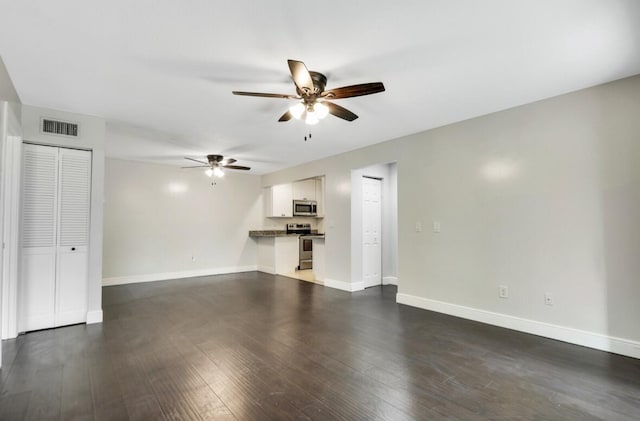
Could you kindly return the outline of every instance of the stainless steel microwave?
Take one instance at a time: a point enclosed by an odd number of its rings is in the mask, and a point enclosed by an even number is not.
[[[299,200],[293,200],[293,216],[317,216],[317,201]]]

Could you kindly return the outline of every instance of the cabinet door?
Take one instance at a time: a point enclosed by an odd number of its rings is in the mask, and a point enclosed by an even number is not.
[[[21,255],[20,264],[19,303],[20,313],[18,331],[27,331],[54,327],[55,302],[56,232],[57,210],[58,148],[37,145],[23,144],[22,175]]]
[[[292,185],[288,182],[287,184],[275,185],[271,187],[272,193],[272,216],[279,217],[292,217],[293,213],[293,204]]]
[[[324,177],[322,178],[315,179],[315,189],[317,205],[317,217],[324,217]]]
[[[67,149],[60,149],[59,162],[59,194],[57,266],[56,281],[56,326],[85,322],[87,309],[88,259],[91,169],[91,152]]]
[[[293,200],[316,200],[315,181],[314,179],[310,179],[298,181],[293,183]]]

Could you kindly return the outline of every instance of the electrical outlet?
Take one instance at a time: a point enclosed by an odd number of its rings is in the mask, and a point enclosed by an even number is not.
[[[500,285],[499,288],[499,298],[508,298],[508,287],[505,285]]]
[[[420,232],[422,232],[422,223],[420,222],[416,222],[415,227],[415,231],[419,233]]]
[[[544,295],[544,299],[545,305],[547,305],[552,306],[554,303],[552,294],[548,293],[545,293]]]
[[[438,221],[433,221],[433,232],[436,233],[440,233],[441,231],[441,223]]]

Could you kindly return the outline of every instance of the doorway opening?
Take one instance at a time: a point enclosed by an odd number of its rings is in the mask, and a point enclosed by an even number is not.
[[[397,164],[394,162],[378,164],[351,171],[351,270],[353,289],[360,290],[370,287],[384,285],[397,285],[398,240],[397,199]]]

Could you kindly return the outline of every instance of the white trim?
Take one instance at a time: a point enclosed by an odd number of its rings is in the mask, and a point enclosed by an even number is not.
[[[117,277],[103,278],[102,283],[103,286],[110,286],[128,284],[159,281],[166,280],[187,278],[223,274],[255,271],[258,269],[254,264],[249,266],[244,266],[217,268],[204,269],[184,271],[160,273],[136,275],[124,276]]]
[[[488,311],[424,298],[412,295],[397,293],[395,302],[420,308],[493,325],[566,342],[635,358],[640,358],[640,342],[552,324]]]
[[[328,287],[345,291],[352,292],[364,290],[364,282],[360,281],[360,282],[353,283],[325,278],[323,282],[325,287]]]
[[[3,166],[5,166],[4,195],[4,220],[0,222],[4,224],[4,251],[4,265],[2,275],[2,339],[9,339],[16,338],[18,334],[17,324],[18,314],[18,306],[20,246],[21,196],[22,136],[7,136],[5,147],[5,152]]]
[[[275,267],[260,265],[257,266],[257,271],[258,271],[274,275],[276,274]]]
[[[388,277],[383,277],[382,282],[383,285],[398,285],[398,278],[394,276],[386,276]]]
[[[89,324],[102,323],[103,321],[103,311],[101,310],[97,310],[95,311],[88,311],[86,317],[86,323]]]

